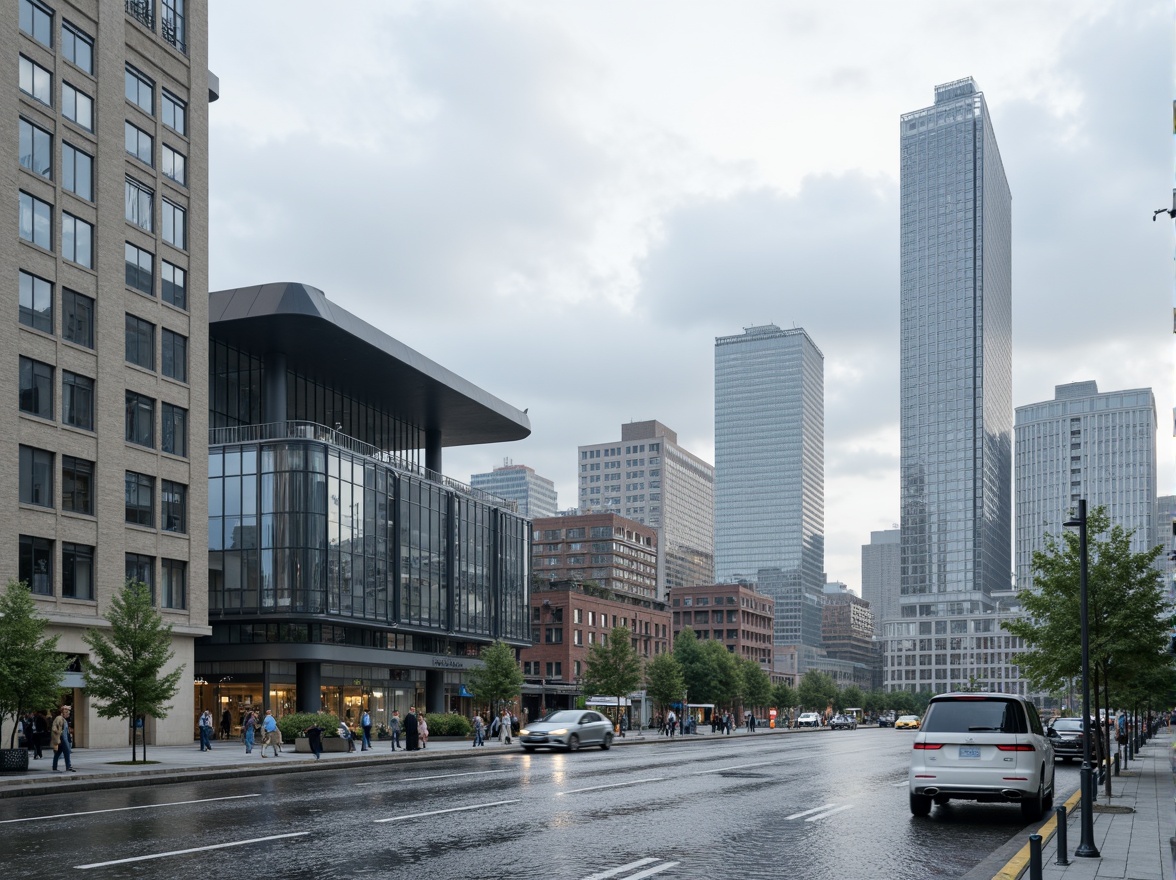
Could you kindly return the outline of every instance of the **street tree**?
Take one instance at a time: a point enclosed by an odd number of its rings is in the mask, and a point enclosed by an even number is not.
[[[711,692],[711,671],[709,662],[702,649],[702,645],[691,627],[684,627],[674,639],[673,654],[681,669],[683,678],[684,692],[678,696],[680,700],[685,696],[693,696],[697,702],[702,695]]]
[[[632,643],[631,631],[626,627],[613,627],[607,640],[591,646],[585,663],[583,681],[587,691],[616,699],[614,722],[619,723],[620,710],[629,694],[640,686],[642,678],[642,661]]]
[[[50,709],[60,696],[62,679],[69,658],[57,651],[58,636],[45,637],[47,620],[38,613],[35,602],[25,582],[9,581],[0,599],[0,743],[2,738],[4,720],[10,717],[13,721],[13,729],[9,738],[9,749],[14,748],[21,719],[27,712]]]
[[[468,687],[478,700],[486,704],[489,711],[496,714],[501,704],[512,700],[521,693],[524,678],[516,658],[515,648],[502,641],[496,641],[481,650],[479,657],[483,665],[473,667],[467,671]]]
[[[708,672],[709,686],[700,692],[692,691],[695,703],[711,703],[717,706],[730,706],[739,698],[743,683],[736,658],[721,641],[707,640],[702,643],[703,654]]]
[[[819,670],[810,670],[804,674],[798,686],[798,696],[800,704],[805,710],[822,712],[836,700],[839,690],[832,676]]]
[[[673,653],[666,652],[656,656],[646,664],[645,674],[646,678],[646,689],[648,696],[663,716],[671,704],[681,698],[684,690],[684,684],[681,668]]]
[[[859,686],[851,683],[839,692],[838,700],[838,704],[841,709],[854,708],[865,709],[865,695]]]
[[[92,662],[85,674],[88,695],[93,699],[100,717],[126,719],[133,730],[147,717],[166,718],[171,708],[169,702],[177,692],[185,668],[181,666],[164,672],[175,656],[171,649],[172,629],[154,608],[150,589],[141,581],[129,580],[115,596],[105,616],[110,625],[109,635],[94,627],[82,636],[92,653]],[[137,760],[137,736],[132,736],[132,762]],[[143,761],[147,760],[144,736]]]
[[[796,689],[786,682],[781,682],[773,686],[770,698],[772,703],[781,713],[788,712],[799,704]]]
[[[755,709],[767,706],[771,700],[772,694],[772,687],[770,679],[757,662],[747,658],[739,658],[739,670],[742,683],[741,694],[743,705]]]

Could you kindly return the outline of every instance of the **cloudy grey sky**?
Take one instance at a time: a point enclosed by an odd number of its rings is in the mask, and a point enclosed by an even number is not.
[[[274,281],[301,281],[415,349],[530,414],[534,433],[522,442],[446,452],[445,471],[460,480],[513,459],[556,481],[561,508],[576,504],[576,446],[618,439],[623,421],[657,419],[677,431],[681,444],[713,463],[713,338],[765,322],[804,327],[826,356],[826,568],[830,577],[860,587],[860,545],[898,520],[898,116],[933,103],[933,85],[971,75],[986,95],[1013,197],[1014,405],[1051,398],[1055,384],[1094,378],[1102,390],[1151,386],[1157,397],[1161,494],[1173,492],[1172,389],[1173,224],[1149,219],[1172,190],[1172,12],[1169,0],[990,0],[984,3],[831,0],[562,2],[555,0],[324,3],[305,0],[210,0],[210,65],[221,81],[221,99],[210,108],[212,289]]]

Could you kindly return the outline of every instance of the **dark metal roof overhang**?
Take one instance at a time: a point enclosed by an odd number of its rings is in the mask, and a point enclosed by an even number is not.
[[[424,430],[441,432],[441,445],[447,447],[520,440],[531,434],[528,416],[329,301],[321,290],[298,283],[275,283],[210,292],[209,337],[256,356],[281,353],[288,368],[372,405]]]

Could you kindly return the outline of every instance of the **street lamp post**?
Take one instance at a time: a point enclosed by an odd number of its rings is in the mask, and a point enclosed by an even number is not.
[[[1080,558],[1080,611],[1081,659],[1083,738],[1083,761],[1080,773],[1081,802],[1081,840],[1075,852],[1076,857],[1100,857],[1099,851],[1094,843],[1092,802],[1093,784],[1093,771],[1091,760],[1090,689],[1089,658],[1088,601],[1087,575],[1088,571],[1087,525],[1086,500],[1081,498],[1078,502],[1078,517],[1064,522],[1065,527],[1075,527],[1079,528]]]

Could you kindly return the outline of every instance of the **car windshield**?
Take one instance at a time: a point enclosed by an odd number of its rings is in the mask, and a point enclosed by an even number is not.
[[[1052,729],[1067,732],[1081,732],[1083,727],[1081,719],[1075,718],[1057,718],[1052,725]]]
[[[1007,700],[991,699],[949,699],[931,703],[922,730],[932,733],[992,732],[1013,733],[1027,733],[1027,728],[1023,713],[1019,711],[1015,703]]]
[[[544,723],[567,724],[575,723],[580,719],[581,712],[572,710],[554,711],[542,719]]]

